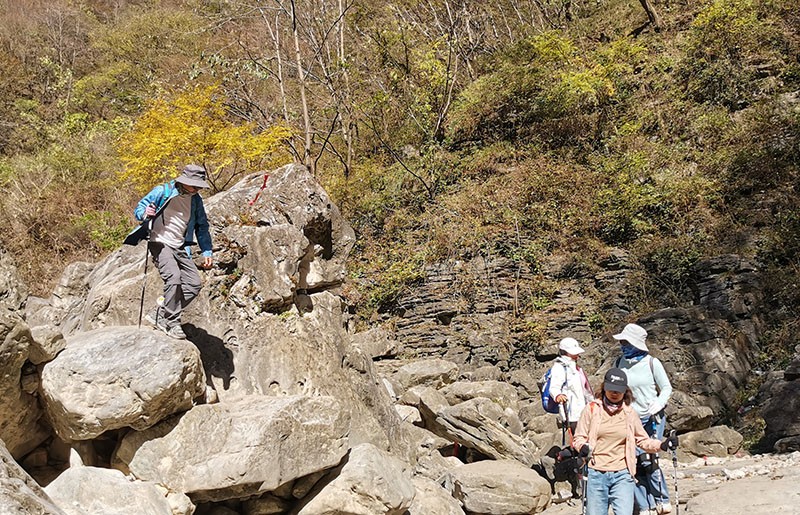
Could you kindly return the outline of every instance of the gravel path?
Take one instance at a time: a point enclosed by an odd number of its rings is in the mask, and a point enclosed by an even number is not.
[[[771,454],[739,457],[698,459],[692,463],[678,463],[678,490],[681,515],[800,515],[800,451],[795,453],[776,455]],[[581,511],[580,501],[573,500],[565,503],[553,504],[542,513],[546,515],[579,515]],[[667,474],[670,495],[674,496],[674,480],[672,462],[665,459],[663,464]]]

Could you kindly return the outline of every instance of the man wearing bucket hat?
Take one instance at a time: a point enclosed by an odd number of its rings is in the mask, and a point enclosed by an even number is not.
[[[198,270],[191,256],[191,246],[196,238],[201,251],[201,266],[206,269],[212,267],[212,244],[207,217],[199,190],[208,187],[205,167],[191,164],[184,167],[178,178],[155,187],[139,201],[133,213],[138,221],[152,220],[148,246],[152,259],[164,282],[163,302],[153,308],[144,318],[171,337],[182,339],[187,338],[181,326],[181,313],[200,291],[202,283]]]
[[[578,364],[579,356],[585,351],[574,338],[568,337],[561,340],[559,344],[559,356],[554,362],[551,368],[551,378],[550,395],[557,403],[566,405],[565,415],[571,434],[573,433],[584,407],[594,398],[585,372]]]
[[[648,437],[635,410],[631,406],[632,395],[625,372],[618,368],[611,368],[605,375],[596,400],[592,401],[584,410],[578,423],[572,444],[579,457],[587,461],[588,469],[588,481],[586,489],[586,515],[607,515],[610,506],[615,514],[624,515],[632,513],[634,502],[634,477],[636,469],[636,446],[650,452],[678,448],[678,437],[672,436],[663,441]]]
[[[626,372],[629,386],[633,395],[633,406],[649,436],[658,439],[663,437],[666,423],[665,408],[672,392],[671,384],[661,361],[649,354],[649,350],[646,343],[647,331],[637,324],[627,324],[620,333],[612,336],[620,343],[621,356],[615,361],[615,365]],[[637,482],[635,494],[636,503],[641,515],[658,515],[671,513],[672,509],[665,476],[658,465],[658,454],[637,449],[638,468],[636,476]]]

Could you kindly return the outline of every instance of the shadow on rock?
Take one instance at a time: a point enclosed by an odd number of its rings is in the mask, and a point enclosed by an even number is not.
[[[571,493],[573,498],[580,498],[579,481],[578,472],[581,465],[580,461],[575,457],[560,461],[557,460],[557,456],[561,448],[557,446],[552,446],[541,458],[539,462],[534,464],[532,468],[538,472],[541,476],[547,480],[550,485],[552,494],[556,494],[556,483],[561,482],[569,482]]]
[[[223,381],[223,388],[228,391],[234,370],[233,354],[231,350],[226,347],[222,339],[214,335],[210,334],[206,331],[191,324],[184,324],[183,327],[188,339],[199,349],[208,384],[213,387],[211,380],[211,376],[219,378]]]

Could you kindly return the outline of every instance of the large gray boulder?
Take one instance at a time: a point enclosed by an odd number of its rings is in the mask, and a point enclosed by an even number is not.
[[[15,311],[21,310],[28,296],[28,290],[25,284],[19,278],[15,264],[9,254],[0,247],[0,309]]]
[[[173,510],[166,496],[166,492],[152,483],[129,480],[118,470],[89,467],[68,468],[44,489],[47,493],[68,515],[100,514],[105,515],[130,515],[134,506],[136,515],[173,515]]]
[[[369,358],[347,344],[350,340],[343,326],[343,305],[340,297],[326,290],[308,297],[314,308],[304,314],[292,309],[281,316],[268,314],[257,317],[245,323],[239,320],[226,321],[228,334],[235,334],[235,340],[231,341],[228,371],[221,373],[211,368],[209,372],[222,402],[244,395],[323,395],[335,397],[351,417],[351,445],[368,442],[387,449],[392,441],[398,444],[404,439],[396,434],[401,420],[392,407],[391,399],[374,372]],[[190,332],[190,338],[197,342],[204,354],[208,354],[214,337],[196,339]],[[215,323],[222,325],[222,318],[216,318]],[[228,382],[226,375],[232,376]]]
[[[507,383],[493,380],[487,381],[458,381],[444,386],[439,390],[447,399],[450,405],[454,405],[464,401],[478,397],[487,398],[499,404],[504,408],[510,408],[516,411],[520,408],[516,388]]]
[[[288,279],[293,285],[290,289],[317,290],[340,285],[345,277],[345,262],[355,242],[355,233],[317,181],[303,166],[288,165],[270,173],[265,190],[256,202],[251,204],[263,183],[263,172],[245,177],[232,188],[213,197],[207,204],[210,213],[216,220],[215,225],[223,224],[234,229],[228,236],[234,248],[238,247],[254,254],[252,258],[245,257],[242,268],[253,269],[254,290],[247,296],[253,298],[259,291],[268,294],[279,294]],[[242,239],[240,229],[255,229]],[[273,272],[277,267],[285,277],[277,279]],[[274,238],[276,230],[285,232],[283,237]],[[284,304],[292,301],[291,295],[284,299]],[[281,242],[292,242],[288,249]],[[270,246],[273,241],[279,243],[274,248]],[[294,242],[299,242],[299,248],[294,246]]]
[[[481,398],[475,398],[438,411],[434,425],[428,429],[442,437],[476,450],[486,456],[498,459],[516,460],[528,467],[532,466],[535,461],[535,455],[522,438],[514,434],[505,427],[502,422],[506,415],[502,407],[489,399]]]
[[[682,391],[674,390],[666,410],[667,417],[671,427],[681,432],[694,431],[709,428],[712,422],[714,415],[713,411],[710,407],[701,405],[693,398]]]
[[[727,426],[715,426],[708,429],[692,432],[686,434],[680,435],[679,440],[678,457],[683,461],[689,461],[699,457],[725,457],[734,454],[740,450],[743,442],[743,436]]]
[[[25,307],[25,319],[31,327],[46,327],[50,326],[57,329],[66,335],[81,329],[84,321],[83,312],[90,283],[91,273],[95,265],[84,262],[73,262],[66,266],[50,297],[46,299],[35,297],[29,297]],[[107,266],[107,271],[117,278],[125,275],[125,271],[115,268],[123,263],[113,258]],[[131,288],[131,293],[125,300],[128,310],[133,311],[133,306],[138,306],[138,298]],[[134,262],[138,265],[143,265],[142,255],[140,251],[138,259],[124,265],[130,268],[135,268]],[[142,276],[138,275],[128,280],[134,281]],[[123,287],[119,291],[126,291]]]
[[[205,393],[205,378],[198,350],[189,341],[172,339],[155,330],[138,330],[134,327],[116,327],[75,334],[68,339],[66,349],[55,359],[43,366],[41,388],[45,408],[57,434],[64,440],[85,440],[94,438],[108,430],[129,427],[139,430],[146,429],[172,414],[192,408],[193,400]]]
[[[764,441],[765,445],[774,446],[778,452],[786,452],[800,449],[800,379],[785,380],[788,374],[772,374],[763,385],[758,396],[766,400],[761,410],[762,416],[766,424]],[[800,361],[800,359],[796,359],[794,365]],[[791,365],[789,377],[794,377],[791,373]]]
[[[412,481],[416,490],[416,494],[412,503],[408,510],[408,515],[464,515],[464,512],[459,502],[446,490],[440,485],[429,479],[419,477],[415,477]]]
[[[29,328],[25,322],[14,312],[0,308],[0,438],[4,441],[13,456],[20,457],[31,451],[49,436],[49,431],[42,422],[43,413],[35,396],[35,387],[25,390],[22,385],[30,380],[34,385],[37,381],[35,369],[23,370],[33,341]]]
[[[458,376],[458,366],[450,361],[439,359],[426,359],[412,362],[401,366],[393,376],[393,380],[397,383],[402,393],[413,387],[418,386],[429,386],[435,388],[439,388],[444,385],[454,382]]]
[[[452,489],[453,496],[462,503],[466,515],[476,514],[509,515],[534,514],[544,511],[550,503],[551,490],[549,483],[535,471],[515,461],[502,460],[500,461],[482,461],[464,465],[449,472],[446,482]]]
[[[366,443],[354,447],[350,452],[348,459],[335,478],[326,485],[298,510],[296,515],[322,515],[337,514],[360,515],[405,515],[415,495],[415,488],[411,480],[411,473],[407,465],[393,456],[370,444]]]
[[[337,466],[348,450],[349,419],[346,412],[334,398],[295,395],[282,397],[249,396],[236,401],[197,406],[180,417],[175,417],[144,431],[128,433],[121,442],[114,461],[115,466],[139,479],[160,483],[173,491],[187,493],[194,501],[216,501],[247,497],[274,490],[279,486],[298,478]]]

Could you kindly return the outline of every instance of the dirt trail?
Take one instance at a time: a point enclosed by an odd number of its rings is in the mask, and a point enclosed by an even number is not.
[[[746,456],[740,457],[698,459],[693,463],[678,463],[678,494],[680,502],[680,515],[800,515],[800,451],[791,454]],[[580,515],[581,508],[579,500],[560,504],[554,504],[544,511],[544,515]],[[672,462],[665,459],[663,464],[667,474],[670,495],[674,497],[674,480]]]

